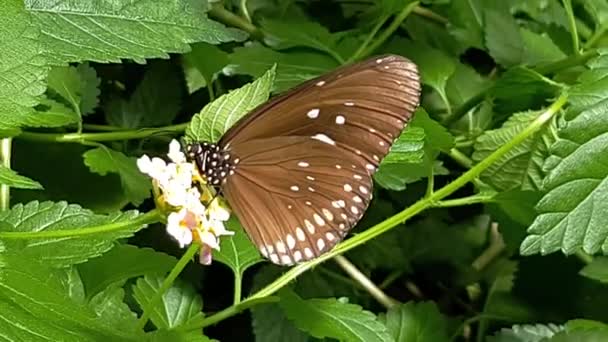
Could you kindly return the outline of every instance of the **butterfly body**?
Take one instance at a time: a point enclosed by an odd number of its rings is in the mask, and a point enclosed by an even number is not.
[[[306,82],[258,107],[238,121],[216,144],[203,142],[190,145],[190,152],[209,184],[219,187],[249,236],[264,256],[276,264],[289,265],[309,260],[332,249],[362,217],[372,198],[373,174],[413,114],[419,102],[420,86],[416,65],[401,56],[388,55],[375,58],[338,69],[320,77]]]

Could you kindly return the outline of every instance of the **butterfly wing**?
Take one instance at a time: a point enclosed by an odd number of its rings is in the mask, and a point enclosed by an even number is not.
[[[313,258],[330,249],[359,221],[371,199],[372,175],[413,114],[419,102],[420,86],[417,68],[411,61],[399,56],[390,55],[376,58],[338,69],[328,74],[307,82],[257,108],[234,125],[221,139],[219,145],[237,161],[234,172],[222,185],[222,190],[250,237],[263,254],[275,263],[287,265]]]

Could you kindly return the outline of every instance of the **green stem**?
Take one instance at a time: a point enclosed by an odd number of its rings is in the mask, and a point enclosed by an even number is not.
[[[469,99],[458,108],[455,110],[448,116],[443,120],[443,126],[449,126],[453,123],[457,121],[461,118],[480,103],[481,103],[489,92],[492,86],[488,86],[478,93]]]
[[[241,302],[242,286],[242,278],[240,274],[235,274],[234,279],[234,290],[233,301],[233,305],[237,305]]]
[[[241,0],[240,3],[240,9],[244,18],[250,23],[252,22],[247,6],[247,0]]]
[[[97,226],[74,229],[58,230],[33,231],[19,232],[0,232],[0,239],[46,239],[53,238],[76,237],[106,233],[122,230],[127,227],[138,225],[144,225],[154,223],[160,221],[160,212],[153,210],[145,214],[139,216],[133,219]]]
[[[483,320],[489,320],[509,322],[513,321],[512,319],[507,317],[495,315],[487,314],[480,314],[470,318],[462,322],[460,326],[456,330],[451,337],[449,341],[453,341],[457,339],[464,329],[464,327],[473,323]]]
[[[410,13],[419,5],[418,1],[409,4],[397,15],[386,30],[368,47],[362,55],[366,56],[370,55],[376,50],[398,29],[401,24]]]
[[[449,20],[447,18],[440,15],[432,11],[427,8],[419,6],[418,5],[415,9],[414,7],[413,13],[431,20],[443,25],[445,25],[449,24]]]
[[[591,48],[596,44],[598,40],[602,38],[608,29],[608,24],[604,24],[598,29],[597,29],[589,40],[587,40],[583,46],[584,50]]]
[[[468,156],[467,156],[456,148],[452,148],[448,153],[449,156],[458,163],[462,166],[468,169],[472,168],[473,162]]]
[[[128,130],[128,129],[116,126],[107,125],[91,124],[83,124],[83,128],[87,130],[98,131],[113,131]]]
[[[375,299],[382,305],[387,309],[389,309],[395,305],[397,305],[399,302],[394,299],[390,297],[386,294],[374,283],[353,264],[346,258],[341,255],[337,255],[333,260],[353,279],[358,283]]]
[[[433,194],[434,190],[434,171],[432,163],[429,168],[429,174],[427,178],[427,186],[426,190],[425,197],[429,197]]]
[[[11,165],[12,138],[4,138],[0,140],[0,165],[9,169],[10,169]],[[8,210],[10,206],[10,186],[6,184],[0,184],[0,211]]]
[[[301,274],[321,263],[354,248],[359,246],[399,225],[428,208],[432,207],[440,200],[450,195],[463,186],[477,177],[486,169],[497,160],[501,158],[513,148],[534,134],[560,110],[566,102],[567,96],[563,93],[555,102],[534,121],[507,143],[503,145],[458,178],[435,192],[431,196],[422,199],[401,212],[338,245],[332,250],[310,261],[294,267],[263,289],[252,295],[249,299],[259,299],[273,294]]]
[[[573,12],[571,0],[563,0],[564,7],[567,14],[571,37],[573,50],[575,55],[580,55],[580,50],[578,34],[576,22],[575,17]]]
[[[359,47],[355,53],[347,60],[346,64],[349,64],[357,60],[362,57],[364,57],[363,54],[377,33],[384,24],[388,18],[388,15],[381,18],[368,35],[363,43]]]
[[[264,35],[257,27],[241,17],[236,15],[229,11],[224,8],[221,3],[214,3],[208,13],[210,17],[219,21],[229,26],[235,27],[247,32],[251,35],[251,37],[257,40],[263,39]]]
[[[200,245],[193,242],[187,250],[176,264],[169,274],[164,280],[161,286],[147,304],[143,308],[143,313],[138,322],[138,330],[143,330],[154,308],[160,301],[165,293],[173,284],[175,280],[200,249]]]
[[[81,143],[84,141],[97,141],[95,142],[126,140],[146,138],[155,135],[168,134],[172,134],[184,131],[188,124],[187,122],[182,124],[179,124],[155,128],[145,128],[134,130],[124,130],[112,132],[92,133],[45,133],[23,132],[15,138],[26,140],[48,142],[71,143]]]
[[[485,203],[492,202],[494,196],[492,195],[477,194],[471,196],[454,199],[449,200],[437,201],[434,205],[434,207],[442,207],[440,208],[463,206],[480,203]]]
[[[598,49],[592,49],[583,53],[565,58],[559,61],[546,65],[535,68],[532,69],[543,75],[553,74],[559,71],[570,67],[577,66],[581,65],[585,63],[590,59],[598,55]]]
[[[213,325],[225,319],[235,315],[249,308],[259,304],[268,303],[274,303],[279,301],[279,298],[274,296],[267,296],[267,297],[255,299],[248,299],[242,302],[238,305],[234,305],[229,307],[206,318],[199,324],[190,326],[191,330],[199,330],[202,328]]]
[[[592,260],[594,259],[593,256],[588,254],[581,250],[579,250],[575,252],[576,257],[577,257],[583,262],[586,264],[589,264],[594,261]]]

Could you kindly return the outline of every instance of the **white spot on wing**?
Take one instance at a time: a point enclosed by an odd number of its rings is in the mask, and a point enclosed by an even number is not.
[[[299,187],[295,185],[294,185],[290,187],[291,190],[295,192],[299,191]]]
[[[314,219],[316,223],[320,226],[324,226],[325,224],[325,222],[321,216],[315,213],[313,216]]]
[[[323,81],[320,81],[316,83],[316,86],[322,86],[327,82]]]
[[[301,241],[305,241],[305,234],[301,227],[297,227],[296,230],[296,235],[297,239]]]
[[[284,265],[291,265],[293,262],[290,256],[288,255],[281,255],[281,263]]]
[[[319,251],[322,251],[325,247],[325,241],[321,238],[320,237],[317,241],[317,246]]]
[[[308,190],[311,192],[315,192],[315,189],[311,187],[308,187]]]
[[[307,115],[310,119],[314,119],[318,117],[320,110],[317,108],[315,108],[308,111]]]
[[[298,166],[303,167],[308,167],[309,165],[310,164],[304,161],[300,161],[299,163],[298,161]]]
[[[343,189],[344,187],[344,191],[348,192],[352,191],[352,186],[349,184],[344,184]]]
[[[346,101],[348,102],[344,102],[344,105],[347,106],[354,106],[354,102]]]
[[[329,232],[327,232],[326,235],[326,239],[329,241],[333,241],[335,239],[335,235],[333,233]]]
[[[356,215],[357,214],[359,214],[359,211],[357,207],[353,206],[351,206],[351,212]]]
[[[293,254],[294,261],[297,262],[301,261],[302,259],[302,253],[299,251],[295,251]]]
[[[326,135],[322,133],[319,133],[315,135],[310,138],[315,139],[327,144],[334,145],[335,145],[335,141]]]
[[[336,116],[335,120],[336,124],[341,125],[343,125],[345,122],[345,117],[341,115],[337,115],[339,116]]]
[[[291,234],[287,234],[286,239],[287,244],[290,250],[294,248],[296,244],[296,242],[294,238]]]
[[[359,189],[361,193],[366,194],[368,193],[368,189],[367,188],[363,186],[359,186]]]
[[[327,220],[332,221],[334,217],[330,210],[323,208],[322,211]]]
[[[362,199],[358,196],[354,196],[353,199],[353,201],[358,203],[362,203]]]
[[[311,249],[307,247],[304,250],[304,252],[305,256],[309,259],[313,257],[314,257],[314,255]]]
[[[308,220],[306,220],[308,219],[304,220],[305,225],[310,234],[314,234],[315,232],[315,228],[313,224]]]
[[[358,180],[362,180],[362,176],[358,175],[359,174],[354,174],[353,177]]]
[[[271,261],[276,264],[280,263],[279,262],[279,258],[277,254],[271,254],[270,257]]]
[[[278,241],[277,243],[276,241],[276,248],[278,253],[286,253],[286,251],[284,243],[282,241]]]
[[[315,178],[311,176],[306,176],[306,179],[313,181],[315,180]]]

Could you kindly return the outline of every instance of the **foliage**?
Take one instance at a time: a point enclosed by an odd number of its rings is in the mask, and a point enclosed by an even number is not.
[[[327,339],[346,341],[598,341],[608,339],[608,258],[608,17],[605,0],[481,1],[453,0],[303,1],[255,0],[233,1],[63,1],[5,0],[0,5],[0,318],[0,334],[5,340],[118,341],[209,341],[213,340],[304,341]],[[222,240],[211,267],[191,261],[198,249],[180,250],[164,231],[165,219],[154,206],[151,183],[137,168],[135,160],[143,154],[163,156],[171,139],[217,141],[230,126],[270,97],[346,63],[386,53],[402,55],[418,64],[423,88],[420,107],[375,174],[374,200],[351,235],[326,255],[289,269],[267,264],[234,217],[227,224],[236,235]],[[249,308],[252,315],[238,315]]]

